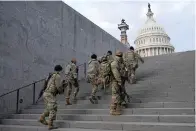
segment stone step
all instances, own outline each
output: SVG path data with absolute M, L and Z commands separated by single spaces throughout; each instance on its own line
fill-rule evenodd
M 141 87 L 145 86 L 146 83 L 146 87 L 150 88 L 151 87 L 155 87 L 159 89 L 159 88 L 165 86 L 163 87 L 169 88 L 171 86 L 173 88 L 179 88 L 192 87 L 193 85 L 194 77 L 192 77 L 186 76 L 190 78 L 189 80 L 183 80 L 185 76 L 184 76 L 180 78 L 176 78 L 176 77 L 177 76 L 165 75 L 164 77 L 162 74 L 160 78 L 158 78 L 158 76 L 146 78 L 137 78 L 137 80 L 136 84 L 132 84 L 131 87 Z M 125 83 L 128 85 L 131 85 L 127 83 Z M 175 77 L 175 78 L 172 79 L 172 77 Z M 166 80 L 167 82 L 167 83 L 165 82 Z
M 156 92 L 149 92 L 151 91 L 147 92 L 148 91 L 141 92 L 141 91 L 136 93 L 132 93 L 131 90 L 129 93 L 127 92 L 129 95 L 136 98 L 136 97 L 139 98 L 155 97 L 168 97 L 169 92 L 168 94 L 168 92 L 162 92 L 164 93 L 160 92 L 158 94 L 157 90 Z M 97 97 L 98 96 L 102 95 L 102 98 L 106 99 L 107 98 L 111 98 L 111 93 L 109 92 L 105 93 L 107 94 L 101 93 L 97 93 Z M 78 99 L 83 100 L 88 99 L 90 95 L 91 94 L 84 96 L 79 96 Z M 66 97 L 64 96 L 61 96 L 56 98 L 60 99 L 64 99 Z M 170 94 L 171 96 L 176 94 Z
M 150 92 L 146 91 L 145 91 L 143 92 L 139 92 L 138 94 L 134 94 L 127 92 L 131 97 L 136 98 L 143 98 L 158 97 L 162 98 L 169 97 L 177 97 L 181 95 L 182 94 L 171 93 L 167 92 L 161 93 L 155 93 L 157 92 L 152 93 L 149 91 Z M 107 93 L 106 96 L 103 92 L 102 94 L 100 93 L 96 95 L 98 96 L 102 95 L 100 96 L 105 99 L 111 98 L 111 93 Z M 89 95 L 83 96 L 79 96 L 78 99 L 83 100 L 85 100 L 89 98 L 90 94 Z M 65 96 L 59 96 L 61 97 L 57 97 L 57 99 L 65 99 Z
M 0 130 L 3 131 L 23 131 L 21 130 L 26 131 L 48 131 L 48 129 L 46 127 L 32 126 L 14 125 L 0 125 Z M 55 131 L 112 131 L 110 130 L 102 130 L 96 129 L 98 130 L 94 129 L 93 130 L 91 129 L 87 129 L 71 128 L 59 128 L 54 130 Z M 115 131 L 123 131 L 121 130 L 112 130 Z
M 189 87 L 186 85 L 182 87 L 176 87 L 172 85 L 168 85 L 166 86 L 162 85 L 158 86 L 160 85 L 156 85 L 154 84 L 150 85 L 147 83 L 142 84 L 137 86 L 131 86 L 131 85 L 125 89 L 127 90 L 127 91 L 134 94 L 135 93 L 144 91 L 151 92 L 173 92 L 171 93 L 176 92 L 176 93 L 179 92 L 185 91 L 186 93 L 187 91 L 190 92 L 194 91 L 194 86 L 191 86 Z
M 132 109 L 128 108 L 130 109 L 123 109 L 122 111 L 123 115 L 137 114 L 142 115 L 160 114 L 161 115 L 191 115 L 195 114 L 194 108 L 130 108 Z M 86 108 L 88 109 L 58 109 L 57 115 L 58 114 L 109 114 L 109 109 L 99 109 L 101 108 L 95 109 L 90 109 Z M 44 109 L 25 109 L 27 110 L 24 110 L 20 113 L 29 114 L 39 114 L 43 113 Z
M 168 84 L 166 85 L 162 84 L 158 85 L 153 83 L 151 84 L 148 82 L 141 84 L 140 83 L 136 85 L 130 85 L 126 86 L 127 91 L 129 91 L 129 90 L 133 92 L 131 93 L 136 93 L 140 92 L 144 90 L 145 92 L 145 90 L 149 92 L 152 92 L 153 91 L 158 93 L 159 91 L 159 93 L 164 92 L 172 92 L 170 91 L 174 92 L 183 91 L 187 92 L 187 91 L 189 92 L 194 90 L 194 86 L 193 84 L 191 85 L 178 85 L 170 84 L 172 85 Z
M 138 94 L 134 94 L 134 95 L 128 92 L 127 93 L 134 99 L 150 99 L 154 98 L 163 99 L 167 98 L 170 99 L 174 98 L 175 99 L 179 99 L 177 98 L 184 99 L 182 98 L 187 99 L 192 99 L 194 96 L 194 92 L 186 93 L 187 95 L 182 96 L 183 94 L 183 92 L 173 93 L 168 93 L 170 92 L 163 94 L 157 94 L 153 93 L 149 94 L 146 92 L 145 92 Z M 96 95 L 101 99 L 104 100 L 112 99 L 110 98 L 112 97 L 111 94 L 108 93 L 107 95 L 101 94 L 100 93 Z M 78 97 L 78 100 L 88 100 L 90 95 L 86 95 L 88 96 Z M 56 98 L 59 100 L 64 100 L 65 98 L 65 96 L 61 96 L 61 97 Z
M 191 107 L 195 107 L 194 104 L 195 103 L 177 102 L 151 102 L 147 103 L 132 103 L 128 104 L 128 108 L 180 108 Z M 110 106 L 110 104 L 93 104 L 92 105 L 89 101 L 87 102 L 91 104 L 86 104 L 85 105 L 85 101 L 83 104 L 79 104 L 67 105 L 66 106 L 65 101 L 61 101 L 59 102 L 58 103 L 58 109 L 70 108 L 74 109 L 78 108 L 76 109 L 87 109 L 85 108 L 92 109 L 96 109 L 101 107 L 102 108 L 109 108 Z M 31 109 L 43 109 L 44 107 L 44 103 L 39 103 L 38 105 L 34 105 L 29 108 Z M 109 103 L 109 101 L 107 102 Z
M 145 88 L 141 87 L 143 88 L 133 89 L 128 89 L 128 88 L 126 89 L 127 93 L 133 96 L 142 97 L 150 97 L 157 96 L 155 97 L 160 96 L 180 96 L 182 93 L 187 94 L 191 94 L 189 95 L 194 96 L 194 89 L 191 88 L 187 89 L 183 88 L 185 89 L 175 89 L 171 88 L 165 89 L 164 87 L 161 89 L 150 89 L 143 87 Z M 103 94 L 105 96 L 109 95 L 108 94 L 111 95 L 111 91 L 107 91 L 107 94 L 106 93 L 105 95 L 102 90 L 96 95 L 101 94 Z M 87 95 L 88 96 L 91 94 Z M 83 95 L 82 97 L 84 97 Z
M 131 98 L 131 103 L 140 103 L 155 102 L 192 102 L 192 103 L 196 100 L 192 98 L 185 98 L 187 99 L 179 98 L 175 98 L 177 97 L 171 98 L 167 97 L 163 98 L 159 98 L 153 97 L 155 98 L 150 97 L 152 98 Z M 87 98 L 87 100 L 77 100 L 77 104 L 90 104 L 90 102 Z M 98 100 L 99 103 L 104 104 L 109 104 L 111 101 L 111 97 L 109 100 L 109 98 L 106 100 Z M 65 99 L 59 99 L 61 100 L 57 100 L 60 102 L 65 103 Z M 41 103 L 43 103 L 42 101 Z
M 75 114 L 58 114 L 56 118 L 57 120 L 61 120 L 78 121 L 110 121 L 123 122 L 163 122 L 188 123 L 194 123 L 195 117 L 194 115 L 132 115 L 123 115 L 119 116 L 103 115 L 97 115 Z M 38 119 L 40 116 L 40 114 L 16 114 L 10 116 L 9 119 Z
M 144 99 L 151 98 L 177 98 L 182 97 L 183 93 L 188 94 L 190 95 L 188 96 L 187 95 L 183 97 L 187 97 L 190 98 L 189 99 L 194 97 L 194 92 L 192 91 L 186 92 L 188 91 L 184 92 L 186 91 L 176 92 L 177 91 L 173 92 L 160 92 L 156 91 L 142 90 L 144 91 L 139 91 L 136 93 L 134 95 L 132 91 L 127 91 L 127 92 L 131 97 L 136 98 L 142 99 L 146 98 Z M 100 92 L 96 94 L 98 95 L 96 96 L 100 96 L 102 100 L 103 99 L 111 99 L 111 93 L 109 92 L 105 94 L 101 92 Z M 91 93 L 85 93 L 85 95 L 81 96 L 82 95 L 78 96 L 79 101 L 80 100 L 87 100 L 89 98 L 90 94 Z M 63 95 L 59 96 L 56 98 L 59 100 L 65 99 L 65 96 Z
M 195 89 L 193 88 L 183 88 L 179 89 L 169 88 L 167 89 L 163 87 L 161 89 L 151 88 L 146 88 L 145 86 L 140 88 L 134 89 L 136 88 L 129 88 L 131 89 L 127 88 L 126 90 L 128 94 L 139 97 L 141 96 L 142 97 L 149 96 L 147 97 L 157 96 L 155 97 L 160 96 L 180 96 L 182 93 L 187 94 L 191 94 L 188 96 L 194 96 Z M 111 91 L 107 91 L 109 92 L 105 95 L 107 96 L 107 94 L 111 94 Z M 100 93 L 103 94 L 103 92 L 101 89 Z M 88 96 L 91 94 L 87 95 Z
M 61 128 L 78 128 L 91 129 L 118 130 L 126 130 L 133 131 L 133 129 L 136 130 L 143 130 L 145 129 L 149 131 L 158 130 L 162 129 L 167 130 L 167 131 L 172 129 L 178 131 L 183 129 L 185 130 L 192 131 L 194 128 L 194 123 L 170 123 L 152 122 L 115 122 L 97 121 L 71 121 L 61 120 L 57 120 L 56 122 L 55 120 L 55 125 Z M 44 126 L 36 120 L 18 119 L 5 119 L 0 121 L 2 125 L 18 125 L 35 126 Z M 117 115 L 116 117 L 118 117 Z

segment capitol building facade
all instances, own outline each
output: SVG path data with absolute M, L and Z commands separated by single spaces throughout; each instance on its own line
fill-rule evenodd
M 164 29 L 164 28 L 157 24 L 154 18 L 153 17 L 153 12 L 151 11 L 150 4 L 148 4 L 148 13 L 146 14 L 147 16 L 147 21 L 146 21 L 144 26 L 139 31 L 139 33 L 134 42 L 135 46 L 135 51 L 143 57 L 145 57 L 159 55 L 173 53 L 175 49 L 171 44 L 170 42 L 170 38 L 166 33 Z

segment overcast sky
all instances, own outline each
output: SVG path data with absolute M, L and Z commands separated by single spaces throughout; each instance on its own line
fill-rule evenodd
M 166 33 L 170 36 L 171 40 L 171 44 L 173 44 L 176 52 L 191 50 L 195 49 L 195 19 L 196 13 L 195 2 L 186 0 L 158 0 L 150 1 L 142 0 L 144 1 L 134 0 L 93 0 L 62 0 L 67 4 L 96 24 L 109 33 L 115 37 L 120 40 L 120 32 L 117 25 L 121 23 L 121 19 L 123 18 L 129 26 L 131 28 L 127 32 L 129 44 L 133 45 L 133 42 L 137 36 L 139 30 L 144 24 L 147 18 L 146 15 L 148 8 L 148 2 L 150 2 L 152 11 L 154 13 L 154 17 L 157 23 L 161 25 L 165 29 Z

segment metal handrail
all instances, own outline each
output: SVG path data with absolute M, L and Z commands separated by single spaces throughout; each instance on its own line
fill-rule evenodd
M 17 89 L 11 91 L 7 93 L 2 94 L 0 97 L 0 98 L 4 96 L 14 92 L 21 89 L 28 87 L 31 85 L 35 84 L 44 80 L 46 79 L 41 79 L 41 80 L 33 82 L 33 83 L 26 85 Z
M 32 101 L 33 105 L 36 104 L 36 99 L 35 101 L 36 97 L 35 99 L 36 95 L 35 97 L 36 87 L 36 83 L 38 83 L 43 81 L 46 79 L 43 79 L 36 81 L 30 84 L 24 86 L 17 89 L 15 89 L 7 93 L 5 93 L 1 95 L 0 96 L 1 99 L 2 97 L 12 93 L 15 92 L 17 92 L 16 99 L 16 113 L 19 113 L 19 100 L 20 90 L 28 87 L 32 85 L 33 85 L 32 89 L 33 87 L 33 100 Z M 84 75 L 86 78 L 86 63 L 84 63 L 79 65 L 77 66 L 79 67 L 81 66 L 84 65 Z
M 7 93 L 5 93 L 1 95 L 0 94 L 0 98 L 4 96 L 14 92 L 21 89 L 28 87 L 31 85 L 35 84 L 44 80 L 46 79 L 42 79 L 37 81 L 36 81 L 30 84 L 24 86 L 17 89 L 15 89 Z M 85 63 L 83 64 L 78 65 L 78 67 L 84 65 L 85 65 Z

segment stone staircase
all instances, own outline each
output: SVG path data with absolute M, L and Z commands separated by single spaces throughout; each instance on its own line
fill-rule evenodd
M 128 108 L 123 110 L 123 115 L 119 116 L 109 116 L 109 105 L 111 98 L 110 92 L 106 96 L 101 91 L 97 93 L 100 99 L 98 104 L 91 104 L 88 99 L 89 93 L 91 89 L 90 85 L 83 82 L 80 83 L 80 94 L 77 103 L 66 107 L 65 103 L 64 96 L 58 96 L 58 110 L 57 121 L 54 123 L 61 128 L 55 130 L 57 131 L 108 131 L 110 130 L 119 131 L 123 130 L 128 131 L 194 131 L 195 127 L 195 96 L 194 73 L 194 55 L 195 51 L 191 51 L 189 52 L 177 53 L 173 54 L 151 57 L 145 59 L 145 63 L 139 67 L 137 74 L 138 82 L 134 85 L 126 85 L 127 91 L 132 97 L 131 103 L 129 104 Z M 43 100 L 36 105 L 31 106 L 24 110 L 19 114 L 14 114 L 0 121 L 0 131 L 15 131 L 19 130 L 36 131 L 44 131 L 49 129 L 37 122 L 40 115 L 43 111 L 44 107 Z

